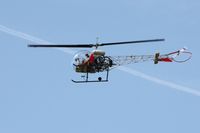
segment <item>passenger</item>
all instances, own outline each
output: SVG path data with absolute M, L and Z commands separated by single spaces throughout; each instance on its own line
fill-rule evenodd
M 84 55 L 88 58 L 89 58 L 89 54 L 87 53 Z
M 75 61 L 77 65 L 81 65 L 79 64 L 81 63 L 79 58 L 76 58 Z

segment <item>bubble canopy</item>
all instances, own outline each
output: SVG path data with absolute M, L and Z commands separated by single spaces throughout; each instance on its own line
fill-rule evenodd
M 91 53 L 92 52 L 90 52 L 86 50 L 83 50 L 78 52 L 74 55 L 72 63 L 73 65 L 73 67 L 83 64 L 86 60 L 88 60 Z

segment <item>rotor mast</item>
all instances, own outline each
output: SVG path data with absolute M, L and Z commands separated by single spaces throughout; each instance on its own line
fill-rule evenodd
M 99 37 L 96 37 L 96 44 L 95 49 L 97 49 L 99 44 Z

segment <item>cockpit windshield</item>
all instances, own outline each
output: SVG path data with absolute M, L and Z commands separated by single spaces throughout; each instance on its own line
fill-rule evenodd
M 76 53 L 73 59 L 73 66 L 77 66 L 82 64 L 89 59 L 90 53 L 89 51 L 85 50 L 81 51 L 78 51 L 80 52 Z

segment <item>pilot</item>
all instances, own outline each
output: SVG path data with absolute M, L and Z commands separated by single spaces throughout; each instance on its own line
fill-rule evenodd
M 88 53 L 85 54 L 86 59 L 84 59 L 82 60 L 82 64 L 84 64 L 88 62 L 89 61 L 89 57 L 90 57 Z

